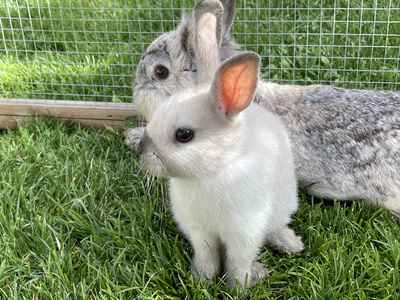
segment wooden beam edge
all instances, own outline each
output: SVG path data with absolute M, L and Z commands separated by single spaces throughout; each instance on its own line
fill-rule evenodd
M 119 131 L 124 130 L 124 120 L 128 117 L 135 117 L 140 125 L 144 125 L 143 119 L 138 112 L 135 105 L 131 103 L 95 102 L 85 102 L 58 100 L 5 99 L 0 98 L 0 129 L 15 129 L 21 124 L 36 117 L 43 116 L 53 117 L 62 122 L 69 121 L 80 124 L 83 126 L 101 130 L 107 127 L 112 127 Z

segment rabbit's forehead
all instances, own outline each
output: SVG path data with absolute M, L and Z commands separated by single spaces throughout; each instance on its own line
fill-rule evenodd
M 144 66 L 145 66 L 149 63 L 156 62 L 161 64 L 170 63 L 170 58 L 168 52 L 168 46 L 166 45 L 159 45 L 159 47 L 155 47 L 149 51 L 146 51 L 142 56 L 140 60 L 140 63 Z
M 205 129 L 211 126 L 212 127 L 214 123 L 214 116 L 210 109 L 209 105 L 207 105 L 206 96 L 202 95 L 202 96 L 193 97 L 183 101 L 180 104 L 173 107 L 173 115 L 171 114 L 172 121 L 170 125 L 171 128 L 189 128 L 195 130 L 201 128 Z
M 172 112 L 173 111 L 175 115 L 179 116 L 182 118 L 194 118 L 197 116 L 201 116 L 205 113 L 208 113 L 209 93 L 209 89 L 206 85 L 204 86 L 197 86 L 193 88 L 189 88 L 175 94 L 170 97 L 170 101 L 167 101 L 165 109 Z
M 166 38 L 170 35 L 166 36 L 162 35 L 151 44 L 144 55 L 147 55 L 168 53 L 168 38 Z
M 160 36 L 149 45 L 146 51 L 142 57 L 142 58 L 148 55 L 158 56 L 159 55 L 166 56 L 164 55 L 169 56 L 170 48 L 171 46 L 172 48 L 175 43 L 175 42 L 178 37 L 177 33 L 175 31 L 169 32 L 163 34 Z

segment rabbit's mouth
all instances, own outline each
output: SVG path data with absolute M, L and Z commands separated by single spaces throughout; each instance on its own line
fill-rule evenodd
M 148 152 L 140 156 L 140 163 L 141 167 L 153 175 L 158 178 L 167 176 L 167 172 L 163 162 L 161 158 L 154 152 Z

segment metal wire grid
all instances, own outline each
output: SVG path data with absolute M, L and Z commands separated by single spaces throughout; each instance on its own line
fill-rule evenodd
M 254 6 L 246 7 L 244 2 L 245 16 L 243 20 L 237 20 L 239 24 L 246 23 L 246 13 L 255 13 L 258 27 L 255 42 L 246 42 L 250 33 L 245 31 L 236 32 L 236 38 L 243 40 L 247 48 L 256 49 L 266 57 L 263 59 L 271 63 L 264 63 L 264 76 L 273 81 L 304 84 L 317 83 L 333 84 L 348 87 L 396 89 L 398 84 L 398 73 L 400 53 L 400 17 L 399 3 L 394 1 L 338 1 L 297 1 L 295 6 L 286 6 L 287 1 L 271 1 L 264 7 L 254 10 Z M 255 6 L 262 5 L 260 0 Z
M 140 56 L 151 41 L 164 32 L 171 30 L 180 22 L 182 13 L 189 12 L 195 1 L 126 1 L 50 0 L 22 1 L 0 0 L 0 97 L 13 98 L 44 99 L 87 101 L 131 102 L 131 78 Z M 238 1 L 235 21 L 232 31 L 234 38 L 246 49 L 258 52 L 263 58 L 262 74 L 266 79 L 277 82 L 303 84 L 321 83 L 360 88 L 396 89 L 398 85 L 398 73 L 400 57 L 400 9 L 398 4 L 391 0 L 363 0 L 356 2 L 344 0 L 316 1 L 307 0 L 270 1 Z

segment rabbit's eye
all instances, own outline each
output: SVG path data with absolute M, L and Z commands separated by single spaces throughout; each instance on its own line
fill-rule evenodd
M 194 133 L 193 130 L 189 129 L 187 129 L 181 128 L 176 131 L 176 140 L 180 142 L 188 142 L 194 137 Z
M 165 66 L 161 65 L 157 65 L 154 70 L 154 75 L 158 80 L 162 80 L 166 79 L 169 75 L 169 71 Z

